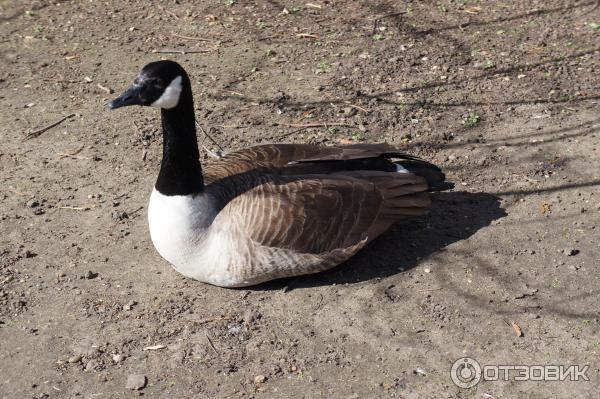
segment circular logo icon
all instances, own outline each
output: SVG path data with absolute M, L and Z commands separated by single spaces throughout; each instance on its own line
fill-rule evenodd
M 482 371 L 480 364 L 475 360 L 468 357 L 464 357 L 455 361 L 451 369 L 451 379 L 458 387 L 467 389 L 475 386 L 481 381 Z

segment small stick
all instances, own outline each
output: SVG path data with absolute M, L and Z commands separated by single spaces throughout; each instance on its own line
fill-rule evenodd
M 322 6 L 318 4 L 310 3 L 306 3 L 305 6 L 318 9 L 322 9 Z
M 584 14 L 588 14 L 592 12 L 597 8 L 600 6 L 600 0 L 596 0 L 590 9 L 587 11 L 584 10 L 580 15 Z
M 68 157 L 76 159 L 88 159 L 90 158 L 82 157 L 76 157 L 76 155 L 82 151 L 85 147 L 85 146 L 82 147 L 72 152 L 68 153 L 59 153 L 59 159 L 67 158 Z
M 438 287 L 440 288 L 436 288 L 428 289 L 419 290 L 416 292 L 426 292 L 437 291 L 443 289 L 442 287 Z
M 364 108 L 357 105 L 352 104 L 348 102 L 346 102 L 346 104 L 353 108 L 360 110 L 366 113 L 369 113 L 370 111 Z
M 174 13 L 166 9 L 160 5 L 158 5 L 158 8 L 175 18 L 177 20 L 179 20 L 180 19 L 177 14 Z
M 158 50 L 156 49 L 151 51 L 154 53 L 167 54 L 180 54 L 184 55 L 187 54 L 204 53 L 208 53 L 212 51 L 213 50 Z
M 20 196 L 25 196 L 28 195 L 17 190 L 12 186 L 9 186 L 9 190 L 14 193 Z
M 112 94 L 113 92 L 113 90 L 98 83 L 97 86 L 100 89 L 104 91 L 109 94 Z
M 290 132 L 288 132 L 274 137 L 272 138 L 279 139 L 284 138 L 290 136 L 303 130 L 307 128 L 301 128 Z
M 231 128 L 235 129 L 248 128 L 252 126 L 250 125 L 219 125 L 220 127 L 225 128 Z
M 302 114 L 299 120 L 303 120 L 309 116 L 314 112 L 314 109 L 311 109 L 307 111 Z
M 373 36 L 376 32 L 379 21 L 383 19 L 395 16 L 401 15 L 407 13 L 404 11 L 400 11 L 402 12 L 397 12 L 388 14 L 378 17 L 373 20 L 373 25 L 372 34 Z
M 212 348 L 219 357 L 220 357 L 220 354 L 213 343 L 209 335 L 208 334 L 207 332 L 206 334 L 206 338 L 207 336 L 208 341 Z
M 60 209 L 77 210 L 85 210 L 89 209 L 88 207 L 84 207 L 66 206 L 61 206 L 57 207 Z
M 51 124 L 42 128 L 36 130 L 32 132 L 28 133 L 23 141 L 25 141 L 39 136 L 43 133 L 52 128 L 57 126 L 66 120 L 70 118 L 75 116 L 74 112 L 73 114 L 70 114 Z
M 284 124 L 285 126 L 297 128 L 305 128 L 318 127 L 339 126 L 352 126 L 351 124 L 345 123 L 339 123 L 331 122 L 333 123 L 325 122 L 318 122 L 320 123 L 302 124 Z
M 178 38 L 189 40 L 201 41 L 208 42 L 214 42 L 214 40 L 203 38 L 193 37 L 176 34 L 177 33 L 172 32 L 172 35 Z
M 210 139 L 213 143 L 214 144 L 220 149 L 221 153 L 223 153 L 225 152 L 223 148 L 206 132 L 200 124 L 196 121 L 196 124 L 206 137 Z
M 309 38 L 318 39 L 320 38 L 316 35 L 307 33 L 302 33 L 295 35 L 300 38 Z
M 405 11 L 399 11 L 401 12 L 396 12 L 388 14 L 383 15 L 379 17 L 375 18 L 375 21 L 378 21 L 387 18 L 404 14 L 407 12 Z
M 128 212 L 128 215 L 134 215 L 138 213 L 138 212 L 144 208 L 145 207 L 141 206 L 136 209 L 130 212 Z
M 200 320 L 196 322 L 194 322 L 194 324 L 199 325 L 217 321 L 229 320 L 232 318 L 229 316 L 220 316 L 218 317 L 208 318 Z
M 259 41 L 263 41 L 272 39 L 278 37 L 275 35 L 271 35 L 273 36 L 269 36 L 258 38 L 256 39 Z

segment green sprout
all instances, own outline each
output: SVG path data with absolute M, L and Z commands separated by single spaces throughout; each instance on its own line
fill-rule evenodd
M 327 73 L 331 69 L 331 65 L 325 61 L 324 61 L 317 63 L 317 73 Z
M 362 132 L 358 131 L 354 132 L 351 135 L 352 140 L 357 141 L 364 141 L 365 139 L 364 135 Z
M 466 126 L 470 127 L 475 125 L 479 123 L 481 120 L 481 116 L 474 112 L 470 112 L 467 117 L 465 122 Z

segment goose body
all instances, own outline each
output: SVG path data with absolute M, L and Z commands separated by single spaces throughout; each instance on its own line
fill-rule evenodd
M 335 147 L 326 147 L 303 144 L 273 144 L 256 146 L 230 153 L 202 167 L 199 161 L 191 86 L 183 68 L 172 61 L 159 61 L 145 66 L 133 86 L 108 106 L 114 108 L 129 105 L 148 105 L 161 108 L 163 131 L 163 158 L 158 179 L 150 197 L 148 212 L 151 239 L 157 251 L 183 275 L 204 282 L 225 287 L 249 286 L 273 279 L 319 272 L 341 264 L 403 217 L 422 215 L 430 205 L 429 192 L 450 188 L 439 168 L 429 163 L 401 153 L 388 144 L 364 144 Z

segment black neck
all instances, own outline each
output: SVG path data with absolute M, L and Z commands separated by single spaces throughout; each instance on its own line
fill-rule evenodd
M 177 106 L 171 109 L 162 109 L 161 114 L 163 133 L 163 157 L 160 172 L 155 187 L 162 195 L 186 195 L 200 193 L 204 188 L 202 172 L 199 156 L 196 133 L 193 100 L 189 80 L 184 79 L 182 92 Z

